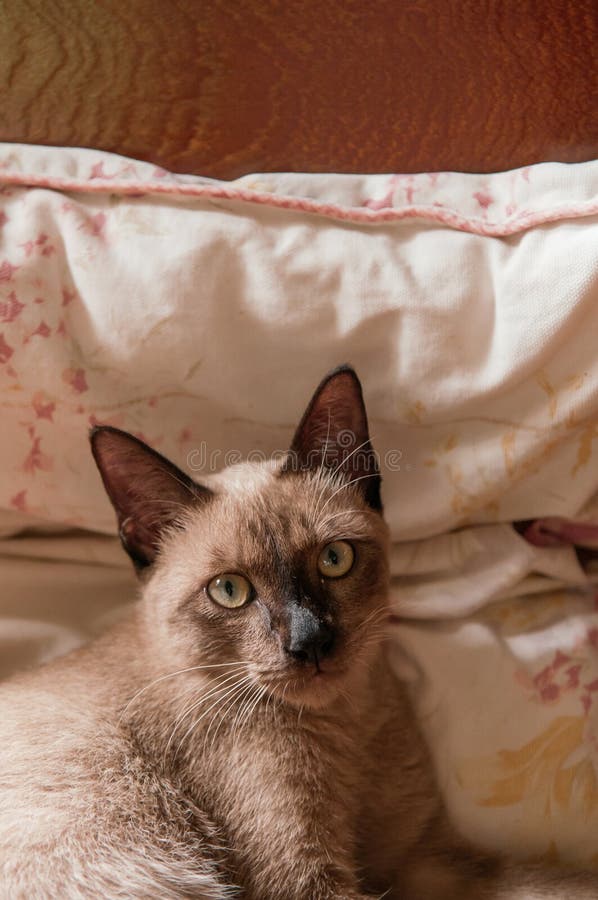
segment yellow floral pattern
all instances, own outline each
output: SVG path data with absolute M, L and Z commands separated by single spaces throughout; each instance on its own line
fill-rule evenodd
M 596 622 L 596 601 L 591 592 L 581 595 L 565 591 L 556 591 L 535 597 L 519 598 L 490 606 L 475 618 L 491 632 L 502 650 L 505 665 L 497 691 L 505 698 L 503 728 L 491 723 L 476 755 L 474 742 L 470 753 L 461 753 L 453 771 L 462 797 L 453 801 L 457 806 L 468 797 L 470 824 L 486 821 L 488 842 L 536 860 L 556 864 L 581 863 L 598 868 L 598 629 Z M 491 818 L 500 825 L 492 836 Z M 520 841 L 529 839 L 527 847 Z
M 574 809 L 586 819 L 598 809 L 598 780 L 590 744 L 585 739 L 587 724 L 585 717 L 581 716 L 559 716 L 536 737 L 513 750 L 502 749 L 487 763 L 489 792 L 479 800 L 480 805 L 491 807 L 530 803 L 538 805 L 547 817 L 558 814 L 559 810 Z M 480 760 L 475 763 L 480 768 Z

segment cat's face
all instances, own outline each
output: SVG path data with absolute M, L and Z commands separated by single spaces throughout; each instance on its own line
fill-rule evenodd
M 221 664 L 243 660 L 257 681 L 290 700 L 317 705 L 333 694 L 350 674 L 371 657 L 386 611 L 387 585 L 386 530 L 380 515 L 366 504 L 356 488 L 308 473 L 280 475 L 275 469 L 248 464 L 222 477 L 209 502 L 189 515 L 185 531 L 169 537 L 146 592 L 158 606 L 167 596 L 171 627 L 186 650 L 180 662 L 187 664 Z
M 331 701 L 376 654 L 387 613 L 387 530 L 380 512 L 378 468 L 369 441 L 359 384 L 352 370 L 342 369 L 321 384 L 298 429 L 286 463 L 241 464 L 207 480 L 201 487 L 129 436 L 108 428 L 94 433 L 94 449 L 107 489 L 117 510 L 123 542 L 146 577 L 145 600 L 163 645 L 171 648 L 173 666 L 210 665 L 216 676 L 230 664 L 232 682 L 237 661 L 250 683 L 292 703 L 320 707 Z

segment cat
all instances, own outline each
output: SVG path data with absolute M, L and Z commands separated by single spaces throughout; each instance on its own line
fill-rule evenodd
M 397 900 L 524 900 L 598 897 L 598 876 L 553 874 L 511 865 L 470 847 L 449 825 L 428 752 L 404 689 L 388 668 L 384 651 L 388 609 L 388 532 L 382 513 L 380 470 L 370 440 L 361 387 L 355 372 L 346 365 L 331 372 L 316 390 L 283 460 L 239 464 L 198 483 L 135 437 L 105 425 L 91 433 L 92 452 L 117 517 L 120 538 L 138 573 L 141 596 L 127 618 L 90 644 L 36 670 L 17 675 L 0 687 L 0 897 L 8 900 L 174 898 L 269 900 L 361 900 L 383 896 Z

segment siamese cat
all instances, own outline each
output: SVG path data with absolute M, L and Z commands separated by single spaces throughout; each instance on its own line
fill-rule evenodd
M 316 389 L 284 460 L 236 465 L 198 484 L 141 441 L 110 426 L 92 430 L 91 448 L 117 517 L 120 538 L 140 577 L 140 598 L 127 619 L 84 648 L 9 681 L 0 688 L 0 897 L 9 900 L 173 898 L 268 900 L 363 900 L 382 896 L 399 900 L 521 900 L 598 898 L 598 874 L 562 875 L 511 865 L 467 845 L 448 823 L 427 750 L 405 693 L 385 662 L 384 645 L 388 608 L 388 534 L 382 513 L 379 467 L 370 440 L 360 384 L 353 370 L 345 366 L 333 371 Z

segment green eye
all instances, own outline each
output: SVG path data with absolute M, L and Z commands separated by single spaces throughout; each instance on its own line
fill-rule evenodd
M 251 599 L 252 589 L 250 582 L 242 576 L 230 573 L 226 573 L 216 577 L 209 582 L 207 589 L 208 593 L 212 600 L 223 607 L 230 608 L 238 608 L 243 606 Z
M 334 578 L 344 576 L 351 568 L 354 561 L 354 551 L 351 545 L 345 541 L 336 541 L 326 545 L 320 553 L 318 559 L 318 569 L 321 574 L 328 578 Z

